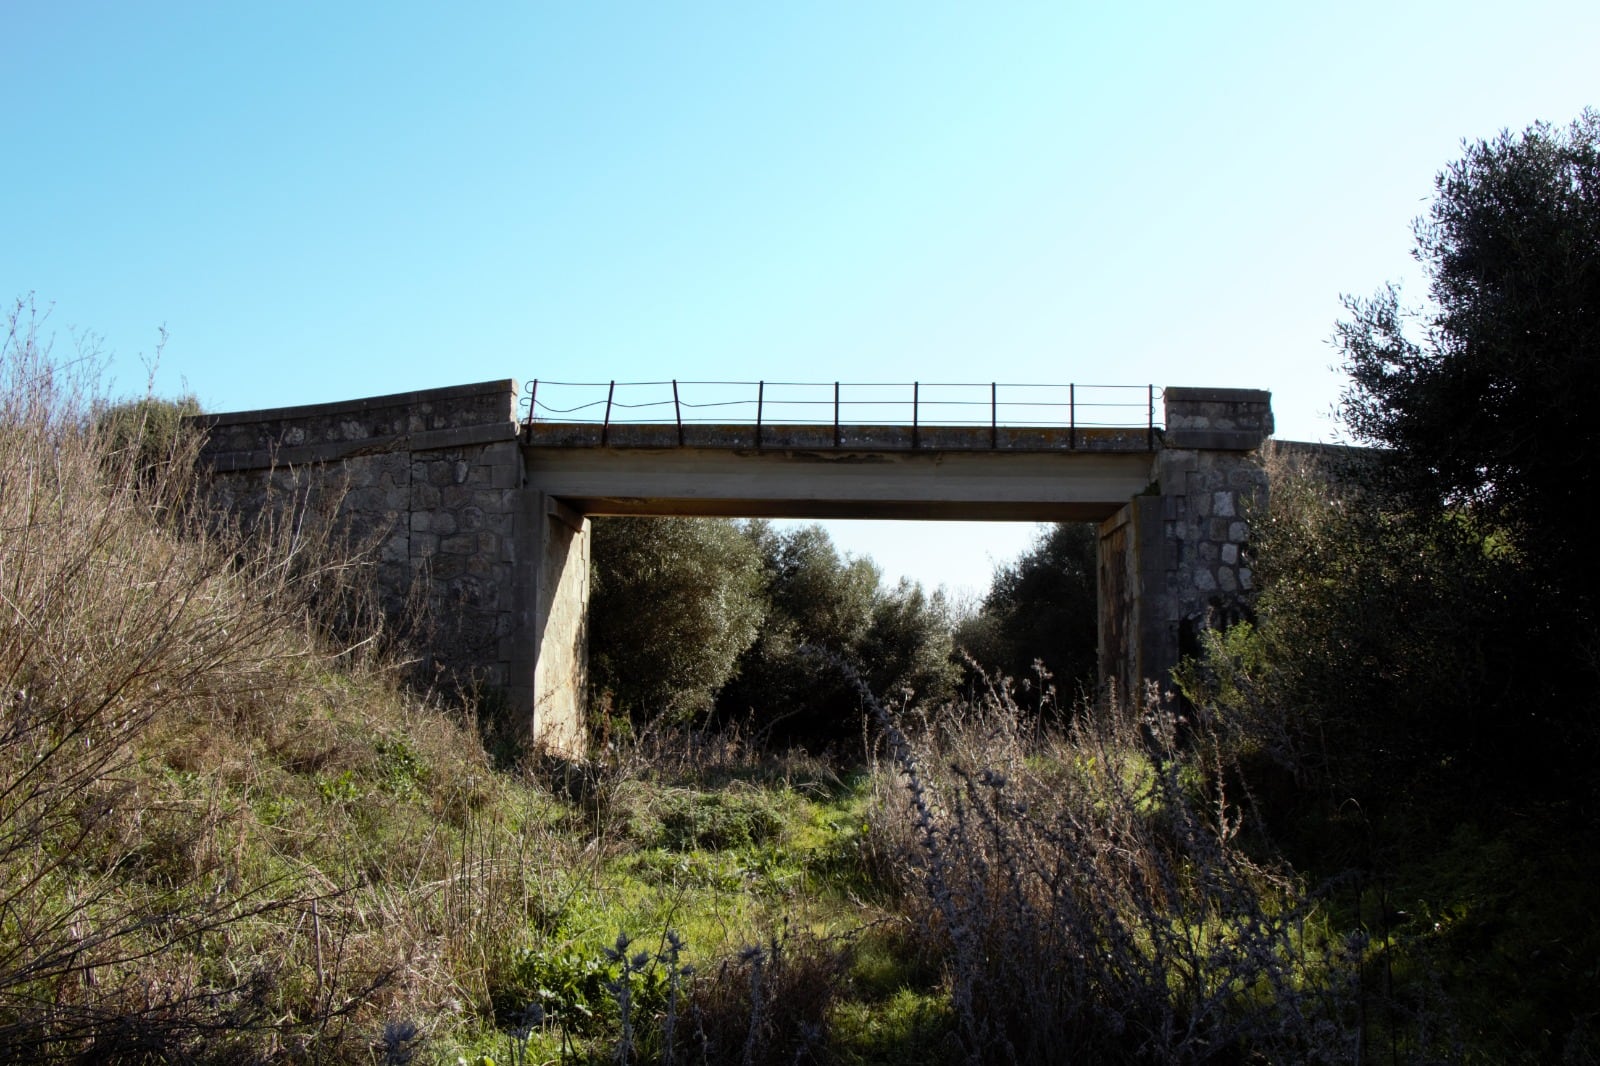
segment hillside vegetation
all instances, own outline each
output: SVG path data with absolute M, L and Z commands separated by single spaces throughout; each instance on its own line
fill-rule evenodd
M 188 510 L 195 444 L 159 421 L 161 403 L 107 409 L 96 394 L 93 358 L 56 359 L 39 344 L 30 307 L 11 316 L 0 368 L 0 1060 L 22 1062 L 68 1058 L 173 1061 L 196 1057 L 248 1061 L 345 1047 L 386 1013 L 427 1016 L 485 1005 L 499 966 L 541 904 L 544 871 L 562 860 L 550 803 L 493 772 L 470 725 L 397 690 L 384 666 L 358 646 L 329 644 L 322 622 L 360 596 L 361 562 L 309 534 L 317 524 L 292 520 L 249 541 Z
M 1316 1057 L 1344 992 L 1340 942 L 1317 934 L 1294 878 L 1245 856 L 1222 782 L 1179 748 L 1173 717 L 1107 707 L 1064 734 L 1037 733 L 1001 690 L 956 718 L 889 714 L 843 658 L 822 665 L 870 716 L 868 747 L 842 759 L 763 753 L 733 733 L 664 733 L 645 722 L 598 763 L 491 765 L 472 720 L 396 687 L 379 630 L 360 630 L 361 554 L 308 533 L 320 524 L 286 506 L 282 526 L 242 535 L 190 506 L 194 447 L 159 401 L 109 407 L 95 395 L 92 363 L 53 359 L 23 306 L 11 319 L 0 380 L 0 693 L 0 1057 L 8 1061 L 176 1062 L 581 1060 L 732 1062 L 1063 1061 L 1083 1055 L 1200 1062 L 1222 1047 Z

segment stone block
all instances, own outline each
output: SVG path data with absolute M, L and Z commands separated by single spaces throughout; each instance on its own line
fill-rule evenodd
M 1239 548 L 1237 544 L 1231 542 L 1222 545 L 1219 552 L 1221 562 L 1230 566 L 1238 563 L 1239 552 Z
M 388 564 L 402 563 L 408 561 L 410 552 L 409 537 L 405 535 L 395 535 L 385 539 L 382 544 L 379 553 L 380 562 Z
M 461 576 L 465 571 L 464 556 L 440 553 L 432 556 L 431 574 L 434 582 L 445 582 Z
M 478 536 L 474 534 L 459 533 L 441 537 L 439 543 L 439 550 L 441 554 L 456 556 L 464 556 L 472 554 L 479 549 Z
M 478 507 L 487 513 L 512 513 L 514 509 L 514 493 L 510 491 L 490 489 L 480 489 L 471 491 L 470 497 L 465 501 L 469 505 Z
M 1249 528 L 1247 523 L 1241 521 L 1229 523 L 1227 534 L 1227 539 L 1234 542 L 1242 544 L 1249 539 Z
M 1256 489 L 1264 483 L 1266 476 L 1264 471 L 1261 467 L 1253 465 L 1237 467 L 1229 472 L 1227 481 L 1230 487 L 1239 490 Z
M 523 488 L 523 472 L 520 452 L 514 449 L 508 449 L 504 454 L 496 459 L 492 466 L 490 486 L 497 489 L 514 490 Z
M 1216 583 L 1220 590 L 1229 592 L 1236 591 L 1238 586 L 1235 571 L 1230 567 L 1219 567 L 1216 573 Z
M 1231 517 L 1236 514 L 1235 505 L 1235 497 L 1232 491 L 1218 491 L 1211 494 L 1212 506 L 1212 512 L 1216 515 L 1222 517 Z

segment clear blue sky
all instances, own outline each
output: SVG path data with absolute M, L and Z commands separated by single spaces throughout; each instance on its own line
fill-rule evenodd
M 1332 440 L 1340 380 L 1328 342 L 1343 295 L 1411 277 L 1409 226 L 1462 142 L 1543 119 L 1563 124 L 1600 99 L 1600 3 L 1530 4 L 642 3 L 143 3 L 0 0 L 0 297 L 36 294 L 60 346 L 98 335 L 121 392 L 140 392 L 161 325 L 169 330 L 156 389 L 194 392 L 212 411 L 303 403 L 496 378 L 1080 381 L 1271 388 L 1281 436 Z M 834 525 L 840 543 L 930 584 L 977 585 L 1029 540 L 1030 529 Z

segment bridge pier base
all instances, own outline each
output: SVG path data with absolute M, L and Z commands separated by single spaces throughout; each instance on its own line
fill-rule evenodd
M 588 624 L 590 544 L 590 520 L 551 495 L 532 489 L 522 492 L 517 517 L 515 584 L 519 629 L 513 632 L 510 646 L 512 682 L 507 692 L 511 714 L 526 717 L 527 738 L 539 746 L 566 755 L 581 754 L 585 746 L 584 719 L 588 696 Z

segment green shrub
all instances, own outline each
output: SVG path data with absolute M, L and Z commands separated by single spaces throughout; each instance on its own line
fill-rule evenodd
M 734 675 L 738 658 L 755 638 L 764 610 L 761 598 L 760 562 L 749 541 L 730 521 L 713 519 L 612 518 L 595 520 L 593 527 L 590 616 L 591 666 L 595 687 L 609 692 L 619 710 L 645 717 L 689 718 L 709 708 L 717 691 Z
M 777 839 L 784 827 L 783 818 L 772 802 L 758 792 L 743 794 L 733 791 L 706 793 L 684 790 L 670 790 L 652 803 L 653 812 L 659 820 L 660 831 L 655 844 L 675 851 L 736 849 L 764 844 Z
M 748 716 L 774 740 L 817 744 L 852 740 L 860 734 L 863 711 L 856 692 L 828 661 L 835 657 L 854 664 L 875 687 L 902 701 L 934 704 L 952 695 L 958 671 L 952 664 L 951 617 L 942 593 L 926 594 L 919 585 L 905 580 L 889 590 L 881 587 L 879 570 L 870 560 L 842 557 L 823 528 L 814 524 L 779 532 L 764 522 L 750 522 L 745 531 L 763 558 L 768 609 L 755 642 L 742 656 L 736 676 L 718 697 L 719 708 L 728 720 Z
M 1036 689 L 1026 702 L 1043 707 L 1047 686 L 1054 685 L 1058 694 L 1057 704 L 1070 706 L 1076 697 L 1095 691 L 1098 669 L 1097 528 L 1083 523 L 1055 524 L 1041 529 L 1034 546 L 1013 563 L 999 567 L 978 612 L 962 621 L 954 640 L 984 673 L 1014 681 L 1014 691 L 1030 686 Z

